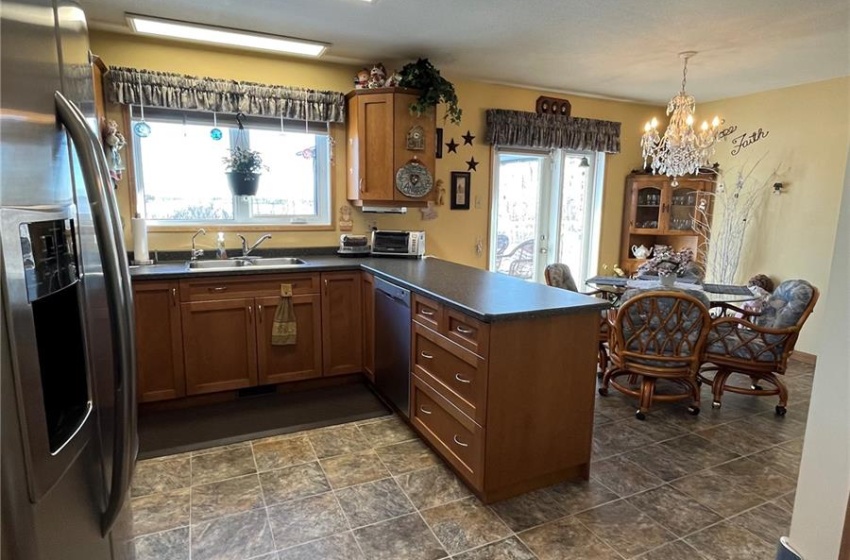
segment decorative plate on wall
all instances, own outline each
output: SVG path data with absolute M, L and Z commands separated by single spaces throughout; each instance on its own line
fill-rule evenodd
M 419 161 L 413 160 L 401 167 L 396 174 L 396 187 L 403 195 L 413 198 L 420 198 L 429 194 L 433 188 L 433 180 L 427 168 Z

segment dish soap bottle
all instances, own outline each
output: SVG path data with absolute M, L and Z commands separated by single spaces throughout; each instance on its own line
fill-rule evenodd
M 217 237 L 217 259 L 227 259 L 227 255 L 225 245 L 224 232 L 218 232 Z

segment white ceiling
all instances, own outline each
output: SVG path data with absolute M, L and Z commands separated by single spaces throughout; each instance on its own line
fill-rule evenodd
M 702 102 L 850 75 L 850 0 L 547 0 L 377 0 L 372 4 L 357 0 L 80 0 L 93 27 L 129 32 L 123 16 L 127 12 L 296 37 L 332 43 L 323 60 L 360 64 L 427 57 L 447 76 L 663 104 L 677 91 L 681 78 L 680 51 L 693 50 L 701 53 L 689 63 L 688 91 Z

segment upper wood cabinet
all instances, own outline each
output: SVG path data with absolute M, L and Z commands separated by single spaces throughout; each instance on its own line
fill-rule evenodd
M 178 281 L 148 281 L 134 284 L 135 322 L 137 353 L 137 397 L 139 402 L 149 402 L 181 397 L 186 395 L 181 317 L 178 294 Z
M 321 274 L 322 290 L 322 327 L 323 371 L 325 376 L 361 372 L 362 368 L 362 314 L 361 271 L 347 271 L 345 272 L 329 272 Z
M 418 97 L 418 91 L 395 88 L 353 90 L 347 96 L 347 198 L 357 206 L 375 204 L 403 204 L 407 206 L 425 206 L 428 201 L 436 200 L 436 185 L 426 197 L 414 198 L 403 195 L 396 187 L 396 173 L 407 163 L 416 160 L 426 167 L 435 183 L 436 119 L 433 107 L 421 115 L 410 114 L 410 106 Z M 416 149 L 415 142 L 409 143 L 408 136 L 414 132 L 422 135 L 422 149 Z
M 99 56 L 94 55 L 92 58 L 92 74 L 94 94 L 95 115 L 98 123 L 98 136 L 100 136 L 100 131 L 106 118 L 106 99 L 103 80 L 108 68 Z
M 701 230 L 695 226 L 695 220 L 710 220 L 713 204 L 714 181 L 708 177 L 679 177 L 677 188 L 672 187 L 670 177 L 644 174 L 631 174 L 627 179 L 625 192 L 620 265 L 627 273 L 634 273 L 644 261 L 635 257 L 631 247 L 643 245 L 649 249 L 657 245 L 665 245 L 677 250 L 691 247 L 699 263 L 703 264 L 708 241 Z

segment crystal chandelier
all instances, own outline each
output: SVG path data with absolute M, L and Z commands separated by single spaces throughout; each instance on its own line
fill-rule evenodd
M 653 173 L 665 174 L 673 178 L 672 187 L 678 186 L 677 177 L 687 174 L 696 174 L 699 168 L 708 164 L 708 159 L 713 153 L 721 120 L 715 116 L 710 125 L 705 120 L 698 131 L 694 131 L 695 98 L 686 92 L 687 66 L 689 59 L 698 53 L 688 50 L 679 54 L 683 61 L 683 78 L 680 92 L 669 101 L 666 114 L 670 116 L 668 128 L 661 137 L 657 129 L 658 121 L 654 118 L 645 125 L 641 142 L 645 168 L 649 157 L 652 157 L 651 168 Z

